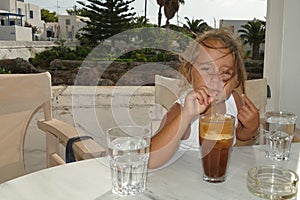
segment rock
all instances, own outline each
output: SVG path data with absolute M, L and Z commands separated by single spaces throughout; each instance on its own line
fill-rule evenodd
M 50 62 L 50 66 L 49 69 L 52 70 L 65 70 L 65 68 L 61 60 L 59 59 L 54 59 L 54 60 Z
M 98 85 L 98 78 L 99 80 L 98 72 L 94 69 L 96 68 L 86 67 L 81 67 L 77 74 L 75 82 L 76 85 Z
M 39 70 L 35 68 L 32 64 L 25 60 L 21 58 L 17 58 L 15 59 L 10 59 L 0 60 L 0 67 L 5 69 L 8 73 L 8 71 L 11 73 L 36 73 L 40 72 Z
M 101 79 L 100 78 L 99 83 L 98 85 L 105 86 L 114 86 L 115 85 L 114 82 L 109 79 Z
M 79 68 L 81 66 L 82 62 L 83 61 L 72 60 L 68 60 L 54 59 L 54 60 L 50 62 L 50 66 L 49 69 L 52 70 L 71 70 L 75 68 Z
M 52 85 L 96 85 L 107 86 L 122 85 L 127 86 L 154 85 L 154 78 L 155 74 L 166 75 L 164 76 L 175 77 L 178 73 L 176 69 L 178 62 L 157 63 L 132 62 L 132 63 L 117 62 L 87 61 L 65 60 L 55 59 L 50 63 L 50 67 L 46 69 L 42 69 L 50 72 L 52 77 Z M 12 59 L 0 60 L 0 67 L 5 68 L 5 71 L 9 71 L 12 73 L 31 73 L 42 72 L 41 70 L 37 69 L 27 61 L 20 58 Z M 164 65 L 168 67 L 161 67 Z

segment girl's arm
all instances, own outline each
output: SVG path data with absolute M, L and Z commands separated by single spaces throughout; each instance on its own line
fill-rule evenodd
M 176 151 L 178 147 L 180 141 L 189 129 L 191 121 L 199 114 L 205 111 L 210 103 L 213 99 L 208 96 L 206 92 L 208 90 L 205 88 L 201 88 L 196 91 L 191 91 L 186 97 L 184 107 L 181 107 L 177 102 L 173 105 L 166 115 L 157 133 L 151 140 L 150 153 L 149 168 L 156 168 L 161 166 L 167 162 L 173 155 Z
M 167 162 L 173 155 L 176 151 L 178 147 L 180 141 L 183 136 L 188 128 L 191 121 L 185 115 L 181 107 L 178 103 L 175 103 L 168 112 L 164 118 L 161 124 L 158 132 L 151 140 L 150 153 L 149 168 L 155 168 L 159 167 Z

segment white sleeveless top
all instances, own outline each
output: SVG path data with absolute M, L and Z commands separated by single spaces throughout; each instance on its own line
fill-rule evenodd
M 179 147 L 179 150 L 182 151 L 191 150 L 198 151 L 199 149 L 199 117 L 196 117 L 192 123 L 191 124 L 191 130 L 190 134 L 188 138 L 184 140 L 181 140 Z M 226 114 L 229 114 L 235 117 L 235 126 L 236 128 L 238 124 L 238 120 L 237 118 L 238 112 L 237 107 L 233 96 L 232 93 L 226 101 L 225 100 L 226 110 Z M 178 103 L 182 106 L 184 106 L 185 98 L 189 91 L 187 91 L 175 102 Z M 235 132 L 234 133 L 234 140 L 233 145 L 234 145 L 236 141 Z

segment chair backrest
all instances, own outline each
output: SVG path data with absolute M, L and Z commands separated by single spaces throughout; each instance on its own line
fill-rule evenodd
M 153 135 L 157 131 L 160 125 L 160 123 L 162 119 L 165 114 L 179 97 L 182 90 L 182 87 L 185 85 L 184 80 L 181 79 L 171 78 L 159 75 L 155 75 L 155 106 L 151 108 L 150 112 L 151 114 L 150 118 L 151 122 L 151 128 Z
M 162 105 L 164 108 L 168 110 L 174 103 L 179 97 L 181 89 L 184 83 L 183 80 L 179 79 L 166 77 L 159 75 L 155 75 L 155 103 L 158 104 Z
M 245 92 L 247 96 L 251 99 L 260 112 L 260 118 L 263 118 L 264 116 L 265 111 L 267 103 L 267 82 L 266 78 L 262 78 L 264 79 L 259 79 L 247 80 L 245 83 Z
M 0 183 L 19 176 L 25 174 L 24 159 L 24 140 L 28 125 L 32 117 L 42 106 L 44 109 L 45 118 L 51 119 L 52 114 L 51 111 L 51 80 L 49 72 L 34 74 L 0 74 L 0 153 Z

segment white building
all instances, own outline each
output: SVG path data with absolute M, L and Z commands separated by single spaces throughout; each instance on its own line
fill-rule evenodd
M 249 22 L 247 21 L 251 21 L 249 20 L 229 20 L 221 19 L 219 23 L 220 28 L 223 27 L 227 27 L 231 29 L 233 33 L 233 34 L 235 37 L 239 37 L 240 35 L 241 34 L 237 31 L 243 28 L 241 27 Z M 246 53 L 247 52 L 251 51 L 251 48 L 249 44 L 245 44 L 247 45 L 244 45 L 244 49 Z
M 37 27 L 38 34 L 39 33 L 43 32 L 44 24 L 41 20 L 41 14 L 39 6 L 32 4 L 23 2 L 25 0 L 1 0 L 0 7 L 0 40 L 12 40 L 19 41 L 17 40 L 28 41 L 32 41 L 32 33 L 31 28 L 24 27 L 25 23 Z
M 47 32 L 46 37 L 51 40 L 52 39 L 58 39 L 70 41 L 76 41 L 76 35 L 80 34 L 80 29 L 84 27 L 87 24 L 83 21 L 87 21 L 90 18 L 73 15 L 58 15 L 58 22 L 56 23 L 46 23 L 46 30 Z
M 219 23 L 220 28 L 223 27 L 227 27 L 231 29 L 235 37 L 239 37 L 241 33 L 237 32 L 241 29 L 243 29 L 242 26 L 247 24 L 249 20 L 250 21 L 254 19 L 246 20 L 229 20 L 221 19 Z M 248 44 L 244 45 L 244 47 L 245 53 L 250 55 L 251 51 L 252 51 L 252 47 Z M 264 44 L 261 44 L 260 47 L 260 53 L 263 53 L 264 51 Z
M 59 27 L 58 27 L 60 31 L 58 35 L 60 39 L 69 40 L 75 40 L 76 36 L 76 34 L 78 34 L 81 28 L 82 28 L 87 24 L 83 21 L 89 20 L 89 18 L 85 17 L 78 16 L 74 15 L 59 15 L 58 17 L 58 21 Z
M 232 30 L 234 35 L 237 36 L 239 36 L 238 30 L 242 29 L 242 26 L 248 23 L 248 21 L 252 21 L 250 20 L 235 20 L 221 19 L 219 23 L 219 26 L 222 27 L 228 27 Z

